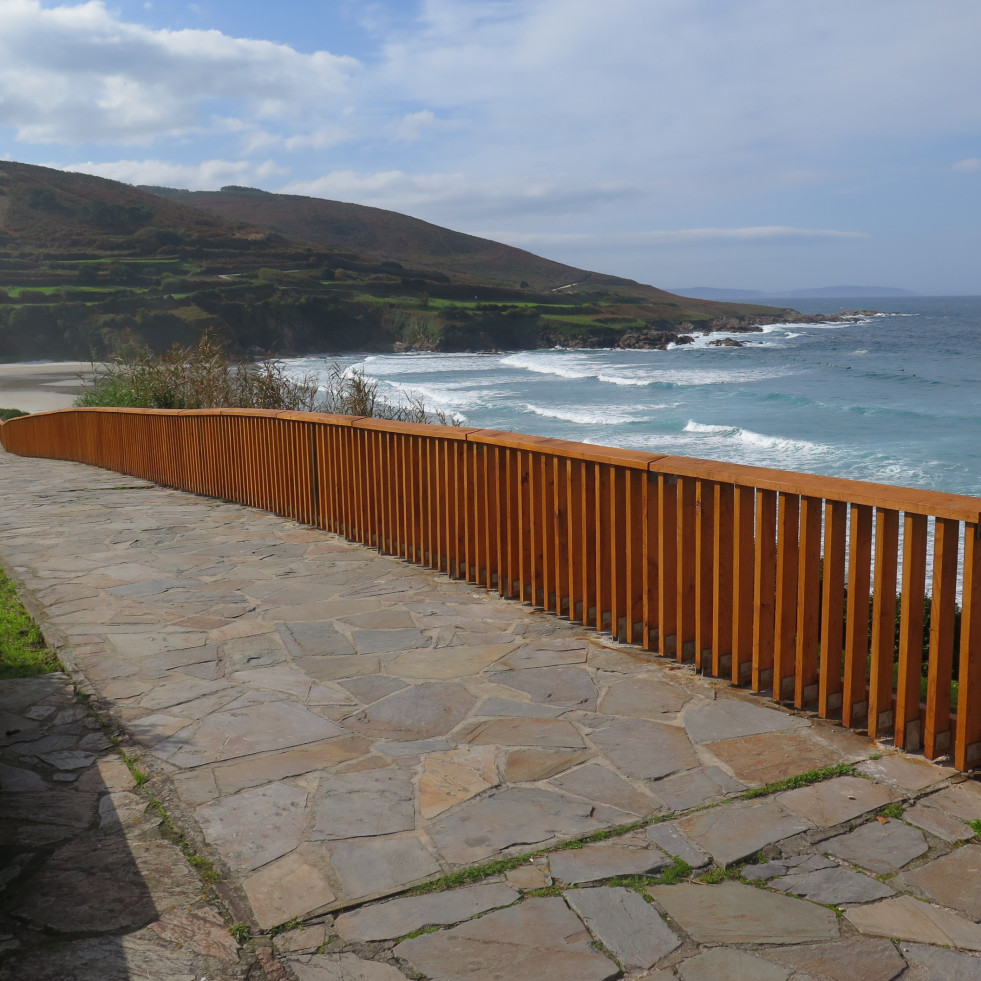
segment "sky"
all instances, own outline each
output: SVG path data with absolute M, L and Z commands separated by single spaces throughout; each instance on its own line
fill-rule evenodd
M 668 288 L 706 286 L 774 291 L 845 284 L 899 287 L 930 295 L 981 293 L 981 4 L 976 0 L 821 0 L 364 0 L 0 0 L 0 158 L 80 171 L 131 183 L 207 189 L 234 184 L 373 205 L 518 246 L 559 261 Z

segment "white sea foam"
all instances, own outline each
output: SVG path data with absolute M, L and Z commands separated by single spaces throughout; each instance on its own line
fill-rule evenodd
M 615 425 L 647 421 L 651 415 L 626 411 L 620 406 L 598 406 L 588 409 L 560 405 L 542 406 L 526 403 L 525 407 L 526 411 L 545 418 L 561 420 L 580 425 Z M 651 406 L 652 409 L 670 407 L 668 406 Z

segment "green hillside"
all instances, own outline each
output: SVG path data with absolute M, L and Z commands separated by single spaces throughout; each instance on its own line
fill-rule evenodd
M 195 341 L 205 329 L 223 338 L 232 350 L 253 354 L 327 353 L 354 350 L 530 348 L 557 345 L 585 347 L 658 347 L 696 330 L 726 329 L 787 315 L 772 308 L 687 299 L 632 281 L 569 267 L 517 249 L 379 209 L 242 188 L 210 193 L 135 187 L 94 177 L 0 160 L 0 360 L 105 357 L 124 344 L 137 342 L 158 350 Z

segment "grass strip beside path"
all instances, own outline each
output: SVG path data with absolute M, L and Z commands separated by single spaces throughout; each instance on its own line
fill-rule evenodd
M 12 582 L 0 571 L 0 679 L 28 677 L 63 670 L 58 658 L 47 646 L 40 631 L 20 602 Z

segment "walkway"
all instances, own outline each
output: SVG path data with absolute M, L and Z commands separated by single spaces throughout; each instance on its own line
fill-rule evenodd
M 138 791 L 104 742 L 57 690 L 32 681 L 1 705 L 6 724 L 0 819 L 36 857 L 13 869 L 0 929 L 0 978 L 64 976 L 48 966 L 91 949 L 101 932 L 122 936 L 116 976 L 128 977 L 127 937 L 142 937 L 143 977 L 243 977 L 252 961 L 230 951 L 217 915 L 138 794 L 148 792 L 163 806 L 200 870 L 210 858 L 218 871 L 216 910 L 266 936 L 254 943 L 268 977 L 318 981 L 398 981 L 404 977 L 594 981 L 617 977 L 797 979 L 979 978 L 981 944 L 981 846 L 966 821 L 981 818 L 981 786 L 948 770 L 891 753 L 854 734 L 795 715 L 541 613 L 274 516 L 75 464 L 17 458 L 0 454 L 0 558 L 34 600 L 79 688 L 123 727 L 123 748 L 152 779 Z M 73 860 L 91 861 L 92 845 L 61 844 L 73 829 L 98 836 L 100 819 L 131 852 L 129 883 L 146 891 L 115 927 L 93 915 L 61 925 L 52 911 L 52 885 Z M 807 771 L 855 761 L 855 774 L 745 800 L 744 791 Z M 462 869 L 532 852 L 536 855 L 467 884 L 460 875 L 436 891 L 375 903 Z M 152 974 L 145 946 L 165 941 L 176 959 Z M 70 942 L 54 954 L 44 929 L 59 931 Z M 571 849 L 561 843 L 592 834 L 594 841 Z M 104 852 L 123 863 L 122 845 Z

